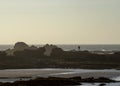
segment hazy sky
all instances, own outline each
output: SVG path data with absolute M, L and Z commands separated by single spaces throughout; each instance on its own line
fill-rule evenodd
M 0 44 L 12 44 L 18 41 L 23 41 L 29 44 L 44 44 L 48 43 L 53 44 L 105 44 L 120 44 L 120 0 L 0 0 Z

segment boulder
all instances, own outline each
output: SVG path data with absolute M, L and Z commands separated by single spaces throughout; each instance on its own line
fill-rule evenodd
M 14 47 L 15 50 L 17 51 L 22 50 L 29 49 L 29 47 L 26 43 L 22 42 L 17 42 Z

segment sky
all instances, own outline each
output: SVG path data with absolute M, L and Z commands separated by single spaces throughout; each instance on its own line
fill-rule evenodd
M 120 44 L 120 0 L 0 0 L 0 44 L 13 44 L 16 42 L 21 41 L 25 42 L 29 44 L 48 44 L 46 43 L 53 44 Z

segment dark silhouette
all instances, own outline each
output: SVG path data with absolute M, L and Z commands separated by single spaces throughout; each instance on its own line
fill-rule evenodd
M 80 51 L 80 46 L 78 46 L 78 51 Z
M 93 78 L 94 77 L 83 79 L 76 77 L 78 78 L 74 77 L 70 78 L 63 78 L 55 77 L 41 78 L 43 77 L 39 78 L 41 77 L 34 79 L 26 81 L 20 81 L 22 80 L 18 81 L 17 81 L 13 83 L 0 83 L 0 86 L 68 86 L 81 85 L 82 82 L 86 83 L 85 82 L 89 83 L 87 82 L 92 83 L 96 83 L 94 82 L 101 83 L 112 83 L 117 81 L 112 80 L 107 78 L 101 77 L 97 79 Z M 105 86 L 105 84 L 101 84 L 98 86 Z
M 106 86 L 106 84 L 99 84 L 99 86 Z
M 40 47 L 39 48 L 33 47 L 32 48 L 27 45 L 26 44 L 27 48 L 23 47 L 21 47 L 25 49 L 20 50 L 16 50 L 16 48 L 11 50 L 3 51 L 0 52 L 0 67 L 1 69 L 5 69 L 26 68 L 78 68 L 95 69 L 106 69 L 111 68 L 120 69 L 120 52 L 115 52 L 112 54 L 100 54 L 94 53 L 87 51 L 64 51 L 56 46 L 51 45 L 47 45 L 47 49 L 46 47 L 45 49 L 46 46 Z M 46 49 L 47 51 L 47 53 L 45 55 Z M 20 47 L 19 45 L 18 47 Z M 47 55 L 48 54 L 50 55 Z

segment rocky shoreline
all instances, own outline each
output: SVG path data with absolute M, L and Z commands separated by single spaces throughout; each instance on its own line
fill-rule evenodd
M 114 83 L 119 81 L 112 80 L 108 78 L 103 77 L 95 78 L 92 77 L 83 79 L 82 78 L 78 76 L 79 77 L 64 78 L 56 77 L 52 77 L 44 78 L 40 77 L 38 78 L 25 81 L 22 80 L 13 82 L 14 83 L 0 83 L 0 86 L 67 86 L 78 85 L 82 85 L 80 84 L 84 82 L 85 83 Z
M 0 69 L 22 69 L 39 68 L 73 68 L 90 69 L 120 69 L 120 51 L 112 52 L 113 53 L 104 51 L 98 52 L 92 52 L 85 50 L 87 51 L 75 50 L 65 51 L 58 47 L 54 45 L 48 45 L 48 44 L 42 47 L 39 47 L 39 48 L 32 45 L 33 46 L 30 46 L 23 42 L 20 42 L 16 43 L 13 49 L 9 49 L 4 51 L 0 51 Z

